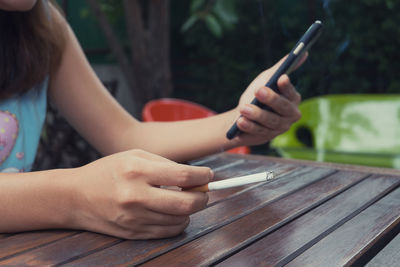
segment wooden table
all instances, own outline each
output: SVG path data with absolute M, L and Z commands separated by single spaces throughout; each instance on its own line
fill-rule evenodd
M 229 266 L 269 266 L 273 265 L 304 266 L 341 266 L 345 265 L 400 266 L 400 237 L 396 236 L 400 229 L 400 171 L 384 169 L 280 159 L 271 157 L 234 155 L 225 153 L 211 156 L 191 163 L 195 165 L 204 165 L 213 168 L 217 179 L 221 179 L 269 170 L 273 170 L 278 178 L 270 182 L 209 193 L 210 199 L 209 207 L 191 216 L 191 223 L 182 235 L 169 239 L 142 241 L 128 241 L 90 232 L 61 230 L 33 232 L 10 235 L 0 235 L 0 265 L 14 266 L 29 265 L 45 266 L 54 265 L 79 266 L 105 266 L 124 265 L 163 266 L 193 266 L 206 265 Z

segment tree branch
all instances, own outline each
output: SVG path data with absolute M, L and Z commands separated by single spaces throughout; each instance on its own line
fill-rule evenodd
M 105 14 L 101 8 L 99 1 L 95 0 L 87 0 L 87 2 L 94 14 L 97 20 L 100 25 L 103 32 L 110 47 L 112 52 L 116 58 L 127 81 L 128 85 L 131 89 L 130 91 L 135 95 L 136 82 L 134 77 L 134 73 L 131 64 L 128 59 L 123 49 L 123 48 L 114 32 L 114 31 Z M 136 115 L 140 114 L 140 110 L 136 110 Z

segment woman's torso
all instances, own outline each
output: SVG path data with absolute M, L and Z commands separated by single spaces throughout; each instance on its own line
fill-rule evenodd
M 29 92 L 20 96 L 14 97 L 0 102 L 0 172 L 17 172 L 30 171 L 35 158 L 46 113 L 48 78 Z

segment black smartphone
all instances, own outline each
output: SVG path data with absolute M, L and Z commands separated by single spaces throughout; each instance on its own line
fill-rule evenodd
M 310 48 L 320 35 L 322 30 L 322 22 L 318 20 L 313 23 L 299 40 L 289 54 L 285 60 L 271 77 L 265 85 L 279 94 L 277 82 L 281 75 L 285 74 L 289 74 L 293 69 L 306 51 Z M 228 131 L 226 135 L 228 139 L 232 139 L 241 132 L 238 129 L 236 121 Z M 255 97 L 251 103 L 259 107 L 274 112 L 271 108 L 261 103 L 260 103 Z

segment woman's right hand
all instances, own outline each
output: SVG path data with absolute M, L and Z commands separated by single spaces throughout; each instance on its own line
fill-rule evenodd
M 76 186 L 73 198 L 76 207 L 71 223 L 73 228 L 83 229 L 129 239 L 146 239 L 170 237 L 181 233 L 189 223 L 189 215 L 206 207 L 208 199 L 208 194 L 199 192 L 187 192 L 162 188 L 159 186 L 167 186 L 190 187 L 207 183 L 213 178 L 213 173 L 208 167 L 199 167 L 179 164 L 159 156 L 140 150 L 132 150 L 107 156 L 75 170 L 74 182 Z

